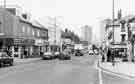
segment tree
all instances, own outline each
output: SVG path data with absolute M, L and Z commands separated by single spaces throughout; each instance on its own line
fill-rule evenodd
M 72 31 L 71 31 L 66 28 L 64 32 L 63 30 L 61 36 L 63 38 L 69 38 L 76 43 L 79 43 L 80 41 L 80 40 L 79 36 Z

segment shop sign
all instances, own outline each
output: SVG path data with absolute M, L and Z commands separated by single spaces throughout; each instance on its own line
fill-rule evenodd
M 34 45 L 34 40 L 30 39 L 24 39 L 23 42 L 24 45 Z
M 18 38 L 14 39 L 14 45 L 33 45 L 34 44 L 34 40 L 30 39 L 23 39 Z
M 127 46 L 125 45 L 112 45 L 112 48 L 127 48 Z
M 23 39 L 15 38 L 13 41 L 14 45 L 22 45 L 23 43 Z
M 35 40 L 35 45 L 39 46 L 43 46 L 44 44 L 43 40 L 39 39 Z
M 49 42 L 45 40 L 43 41 L 43 45 L 49 45 Z

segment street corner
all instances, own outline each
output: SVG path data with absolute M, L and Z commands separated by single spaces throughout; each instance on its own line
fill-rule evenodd
M 117 62 L 113 67 L 112 63 L 104 62 L 99 62 L 98 60 L 97 67 L 97 68 L 101 70 L 103 72 L 109 74 L 114 75 L 118 77 L 119 77 L 130 80 L 135 80 L 135 72 L 127 72 L 130 71 L 125 69 L 130 69 L 128 68 L 123 69 L 125 68 L 122 69 L 120 66 L 119 68 Z M 120 70 L 120 68 L 121 68 L 121 69 Z M 132 69 L 132 71 L 133 71 L 133 70 Z M 135 71 L 135 70 L 134 69 L 134 71 Z

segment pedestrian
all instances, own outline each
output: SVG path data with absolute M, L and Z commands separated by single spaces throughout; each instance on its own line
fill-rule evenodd
M 107 54 L 107 62 L 110 62 L 111 57 L 110 59 L 111 55 L 111 51 L 109 47 L 108 49 Z
M 115 50 L 113 50 L 111 56 L 112 65 L 114 66 L 115 64 L 114 58 L 115 56 Z
M 27 50 L 24 50 L 24 55 L 26 59 L 27 57 Z
M 41 50 L 40 52 L 40 56 L 43 56 L 43 52 Z

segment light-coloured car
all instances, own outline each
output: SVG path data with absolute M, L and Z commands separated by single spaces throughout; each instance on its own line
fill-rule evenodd
M 99 55 L 99 52 L 96 50 L 94 50 L 94 54 L 97 55 Z
M 89 53 L 89 55 L 94 55 L 93 49 L 92 51 L 90 48 Z
M 41 57 L 44 59 L 53 59 L 54 57 L 54 56 L 53 52 L 49 51 L 48 52 L 44 52 L 43 56 Z

